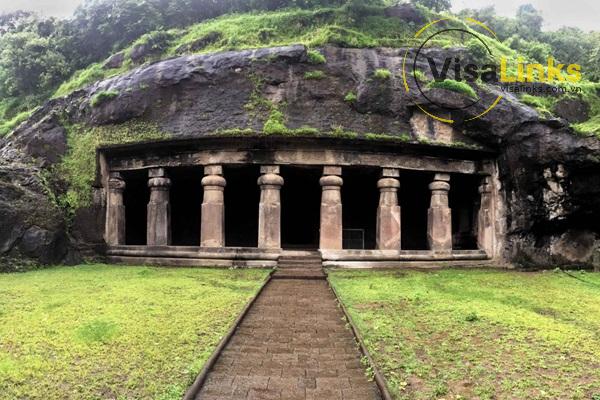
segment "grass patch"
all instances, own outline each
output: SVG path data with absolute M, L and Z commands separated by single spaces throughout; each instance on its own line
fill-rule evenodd
M 2 398 L 79 399 L 180 399 L 243 306 L 257 290 L 266 275 L 265 270 L 222 270 L 181 268 L 177 269 L 97 265 L 64 267 L 17 274 L 0 274 L 0 393 Z
M 464 82 L 460 82 L 455 80 L 450 79 L 446 79 L 442 81 L 433 81 L 428 84 L 428 87 L 431 88 L 443 89 L 466 95 L 466 96 L 477 99 L 478 97 L 475 91 L 471 86 Z
M 556 99 L 548 97 L 534 96 L 526 94 L 522 94 L 520 97 L 520 101 L 525 104 L 530 106 L 536 109 L 540 114 L 550 116 L 552 115 L 552 110 L 551 112 L 553 106 L 556 101 Z
M 326 63 L 326 59 L 324 55 L 323 55 L 319 52 L 315 50 L 308 50 L 307 55 L 309 63 L 317 65 L 318 64 L 324 64 Z
M 273 134 L 283 134 L 289 131 L 285 124 L 285 116 L 280 110 L 275 107 L 274 106 L 270 113 L 268 118 L 265 122 L 263 128 L 263 132 L 268 135 Z
M 348 103 L 355 103 L 358 99 L 357 95 L 353 91 L 349 91 L 344 98 L 344 101 Z
M 357 132 L 345 130 L 343 126 L 332 126 L 332 130 L 330 131 L 328 136 L 339 138 L 353 139 L 358 138 L 359 134 Z
M 332 271 L 329 276 L 365 339 L 366 344 L 390 384 L 395 399 L 463 398 L 496 399 L 514 398 L 525 399 L 589 399 L 600 393 L 600 371 L 597 367 L 600 356 L 600 275 L 581 272 L 573 273 L 576 279 L 561 272 L 528 273 L 475 270 L 445 270 L 433 272 L 402 271 L 374 272 Z
M 97 93 L 91 98 L 90 103 L 91 107 L 95 108 L 101 105 L 118 96 L 119 92 L 115 90 L 110 90 L 108 91 L 102 91 Z
M 23 122 L 29 118 L 33 112 L 33 111 L 25 111 L 18 114 L 11 119 L 0 123 L 0 137 L 6 136 L 10 133 L 16 128 Z
M 595 115 L 588 120 L 584 122 L 571 125 L 575 132 L 583 136 L 595 136 L 600 139 L 600 115 Z
M 304 73 L 304 79 L 311 80 L 320 80 L 326 78 L 326 74 L 322 71 L 318 70 L 314 71 L 308 71 Z
M 391 78 L 392 74 L 390 70 L 383 68 L 379 68 L 374 71 L 374 76 L 376 79 L 383 80 L 387 80 Z
M 410 135 L 405 133 L 398 135 L 393 135 L 382 133 L 366 133 L 365 138 L 369 140 L 380 141 L 387 141 L 408 142 L 412 140 Z
M 55 92 L 52 97 L 55 98 L 66 96 L 75 91 L 83 88 L 95 82 L 109 78 L 123 73 L 130 69 L 132 65 L 124 64 L 122 68 L 110 69 L 104 69 L 100 63 L 95 63 L 85 69 L 78 71 L 67 81 L 61 84 Z

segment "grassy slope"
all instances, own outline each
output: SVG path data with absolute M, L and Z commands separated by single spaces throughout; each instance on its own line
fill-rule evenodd
M 239 270 L 174 269 L 92 265 L 72 268 L 67 267 L 19 274 L 0 274 L 0 398 L 54 399 L 131 398 L 178 399 L 197 374 L 217 343 L 250 297 L 255 293 L 267 271 Z
M 475 271 L 445 270 L 436 272 L 334 272 L 329 276 L 364 336 L 371 352 L 391 384 L 396 399 L 558 399 L 600 399 L 600 275 L 577 273 L 578 280 L 561 273 L 523 273 L 499 271 Z

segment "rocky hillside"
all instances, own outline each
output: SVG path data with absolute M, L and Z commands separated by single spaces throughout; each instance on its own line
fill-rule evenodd
M 302 45 L 282 47 L 182 56 L 146 65 L 79 90 L 64 98 L 51 100 L 38 110 L 9 137 L 0 141 L 0 248 L 5 268 L 15 259 L 44 263 L 68 262 L 101 253 L 103 224 L 99 192 L 94 187 L 94 149 L 97 144 L 182 136 L 271 134 L 290 135 L 336 135 L 350 140 L 358 134 L 376 140 L 420 141 L 410 122 L 415 113 L 414 100 L 403 90 L 401 78 L 397 72 L 404 53 L 402 49 L 358 49 L 329 46 L 309 51 Z M 567 121 L 557 118 L 543 118 L 536 110 L 509 96 L 482 118 L 469 123 L 458 122 L 457 129 L 472 140 L 498 152 L 503 194 L 507 198 L 508 211 L 506 255 L 512 262 L 528 266 L 587 265 L 600 262 L 600 139 L 575 135 Z M 465 101 L 464 95 L 441 89 L 431 89 L 429 95 L 441 102 L 458 105 Z M 473 107 L 452 116 L 459 122 L 476 115 L 484 110 Z M 483 100 L 495 98 L 499 88 L 478 88 L 478 94 Z M 378 68 L 395 72 L 384 78 L 375 76 Z M 437 57 L 437 50 L 430 49 L 431 56 Z

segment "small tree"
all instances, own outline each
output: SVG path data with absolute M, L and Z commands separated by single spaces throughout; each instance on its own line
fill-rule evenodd
M 6 33 L 0 37 L 0 96 L 19 96 L 44 93 L 50 90 L 63 79 L 68 70 L 67 64 L 63 56 L 54 49 L 49 39 L 41 37 L 33 32 L 18 32 L 16 33 Z

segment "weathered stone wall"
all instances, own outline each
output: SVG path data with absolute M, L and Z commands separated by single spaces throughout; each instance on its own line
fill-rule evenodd
M 399 71 L 404 51 L 400 49 L 347 49 L 328 47 L 322 50 L 328 62 L 321 65 L 310 65 L 303 46 L 180 57 L 145 66 L 78 91 L 66 98 L 52 100 L 39 110 L 8 139 L 0 139 L 0 199 L 3 203 L 0 254 L 29 257 L 40 262 L 58 262 L 77 254 L 69 250 L 93 242 L 89 249 L 96 251 L 101 248 L 102 218 L 98 218 L 101 208 L 78 210 L 69 230 L 64 216 L 52 203 L 41 171 L 47 171 L 61 159 L 67 148 L 67 136 L 62 124 L 66 122 L 93 125 L 116 124 L 133 119 L 151 121 L 176 137 L 205 135 L 229 129 L 249 129 L 260 132 L 273 107 L 284 113 L 287 129 L 310 127 L 322 132 L 343 131 L 382 133 L 423 141 L 436 141 L 462 145 L 480 144 L 498 152 L 500 193 L 507 200 L 505 255 L 516 262 L 548 266 L 562 264 L 590 265 L 597 256 L 600 234 L 600 140 L 575 136 L 562 119 L 543 120 L 530 108 L 508 95 L 497 107 L 480 119 L 467 123 L 460 122 L 483 111 L 477 106 L 451 115 L 457 122 L 452 128 L 425 119 L 415 111 L 414 102 L 419 100 L 404 91 Z M 434 90 L 430 93 L 438 102 L 459 105 L 463 100 L 460 95 L 442 90 Z M 90 106 L 90 98 L 107 89 L 120 94 L 94 107 Z M 482 104 L 488 104 L 499 92 L 493 88 L 479 91 Z M 390 79 L 376 79 L 372 72 L 377 68 L 387 68 L 395 73 Z M 305 79 L 305 71 L 323 71 L 323 79 Z M 356 94 L 356 101 L 343 100 L 350 91 Z M 436 58 L 437 50 L 430 49 L 430 55 Z M 64 189 L 49 187 L 57 193 Z

